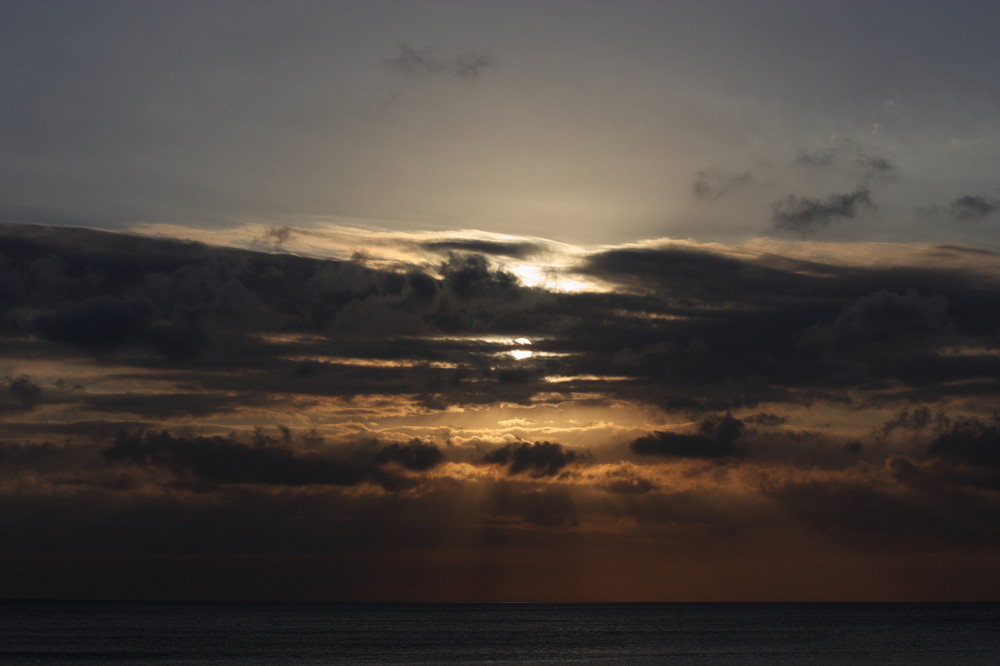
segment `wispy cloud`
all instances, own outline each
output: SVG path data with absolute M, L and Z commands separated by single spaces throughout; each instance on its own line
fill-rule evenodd
M 406 76 L 422 76 L 447 75 L 465 79 L 475 79 L 482 76 L 486 69 L 496 64 L 496 58 L 488 54 L 479 52 L 471 52 L 453 56 L 442 55 L 436 47 L 430 46 L 419 48 L 402 42 L 397 47 L 395 55 L 384 59 L 382 63 L 390 70 Z
M 693 188 L 694 197 L 699 200 L 706 201 L 711 201 L 719 199 L 732 191 L 740 188 L 751 182 L 752 178 L 751 172 L 747 171 L 732 173 L 725 173 L 714 170 L 703 170 L 697 172 Z

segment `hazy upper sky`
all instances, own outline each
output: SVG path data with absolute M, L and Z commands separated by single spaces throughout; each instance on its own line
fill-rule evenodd
M 247 221 L 293 225 L 333 219 L 386 228 L 427 229 L 473 228 L 509 233 L 531 233 L 571 242 L 617 242 L 662 236 L 728 241 L 764 235 L 829 239 L 944 240 L 996 243 L 1000 197 L 1000 48 L 994 34 L 1000 11 L 996 2 L 504 2 L 4 2 L 0 8 L 0 217 L 7 221 L 57 222 L 118 229 L 148 222 L 220 227 Z

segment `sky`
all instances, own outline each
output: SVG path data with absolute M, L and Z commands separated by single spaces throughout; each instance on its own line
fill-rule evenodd
M 994 2 L 198 2 L 11 1 L 0 4 L 0 529 L 0 595 L 10 598 L 263 599 L 456 601 L 832 601 L 997 600 L 1000 591 L 1000 51 L 993 34 L 1000 10 Z

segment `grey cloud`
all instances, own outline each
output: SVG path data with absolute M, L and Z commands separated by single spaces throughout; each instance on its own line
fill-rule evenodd
M 395 55 L 382 61 L 385 66 L 394 71 L 409 76 L 424 76 L 442 74 L 449 74 L 460 78 L 471 79 L 479 78 L 485 69 L 495 64 L 495 58 L 487 53 L 472 52 L 453 57 L 441 56 L 433 46 L 418 48 L 401 42 Z
M 900 170 L 894 165 L 886 159 L 882 157 L 861 155 L 856 158 L 855 165 L 862 179 L 866 183 L 870 183 L 885 184 L 893 182 L 898 179 Z
M 286 225 L 284 226 L 272 226 L 257 239 L 255 239 L 254 244 L 270 245 L 271 249 L 276 250 L 282 250 L 285 246 L 296 234 L 294 230 Z
M 978 222 L 995 212 L 1000 206 L 1000 202 L 977 195 L 964 195 L 955 199 L 949 206 L 947 211 L 954 219 L 965 222 Z
M 875 205 L 867 188 L 860 188 L 852 193 L 831 195 L 823 200 L 800 197 L 793 195 L 772 204 L 772 215 L 773 229 L 777 231 L 810 234 L 842 220 L 856 218 L 862 211 L 873 209 Z
M 693 194 L 696 199 L 704 201 L 713 201 L 721 198 L 730 192 L 747 184 L 751 181 L 753 175 L 749 171 L 734 173 L 723 173 L 716 170 L 703 170 L 697 172 L 693 188 Z
M 398 44 L 398 53 L 391 58 L 384 59 L 383 63 L 392 70 L 408 75 L 421 75 L 432 74 L 442 71 L 447 65 L 435 55 L 433 47 L 426 47 L 421 49 L 415 48 L 406 43 Z
M 837 156 L 837 151 L 832 149 L 810 152 L 801 151 L 796 158 L 795 163 L 816 167 L 828 167 L 833 165 Z
M 478 78 L 484 69 L 495 64 L 495 58 L 487 54 L 475 52 L 467 54 L 461 55 L 454 60 L 454 73 L 461 78 Z
M 896 181 L 900 174 L 899 168 L 884 157 L 867 153 L 849 142 L 838 147 L 809 152 L 801 151 L 795 159 L 795 164 L 817 169 L 828 169 L 833 168 L 845 174 L 859 179 L 867 185 L 879 184 L 883 185 Z

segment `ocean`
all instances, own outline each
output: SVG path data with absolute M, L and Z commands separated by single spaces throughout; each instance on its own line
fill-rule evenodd
M 197 603 L 0 601 L 0 664 L 41 664 L 260 665 L 309 664 L 803 664 L 1000 664 L 1000 604 L 555 604 Z

